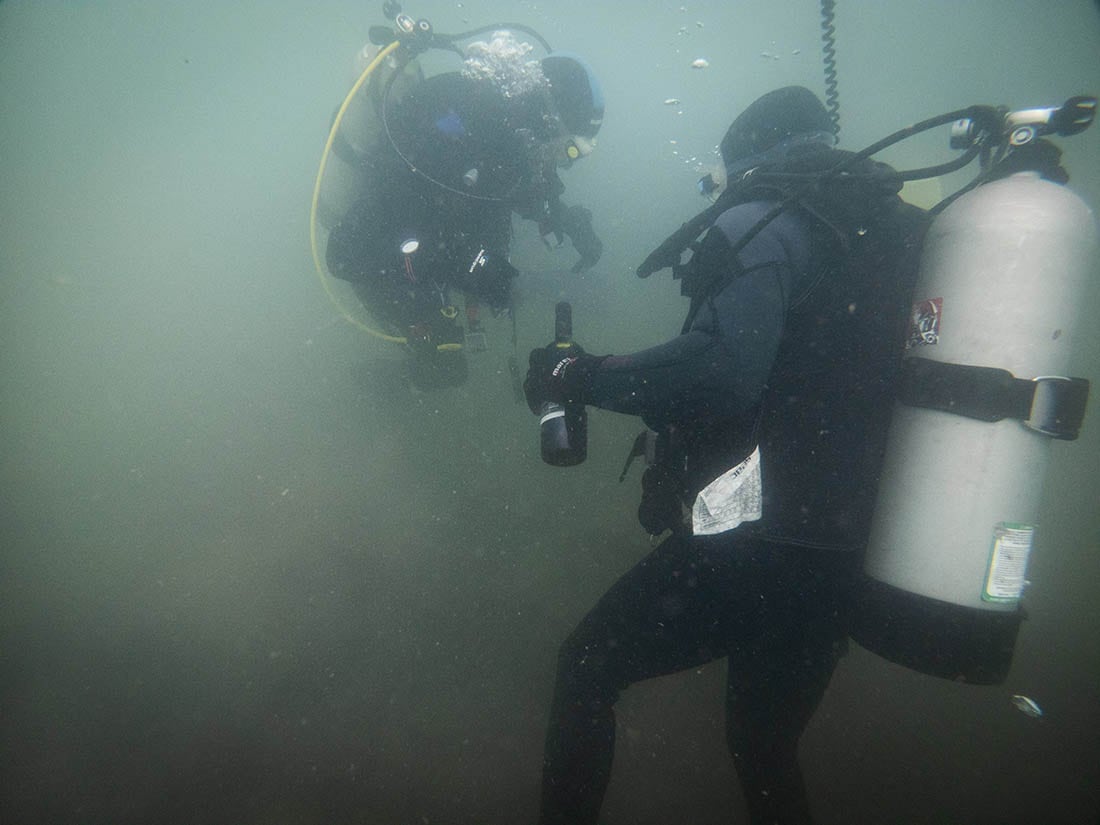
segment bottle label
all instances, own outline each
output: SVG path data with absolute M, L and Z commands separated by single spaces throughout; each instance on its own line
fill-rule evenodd
M 1026 569 L 1032 547 L 1034 530 L 1034 525 L 1001 522 L 995 526 L 987 573 L 981 596 L 982 601 L 1000 603 L 1012 603 L 1019 600 L 1026 584 Z
M 563 407 L 555 405 L 546 410 L 540 418 L 540 426 L 556 418 L 561 418 L 565 416 L 565 411 Z

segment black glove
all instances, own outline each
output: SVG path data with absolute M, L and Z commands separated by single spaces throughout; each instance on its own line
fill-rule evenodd
M 532 350 L 529 357 L 529 368 L 524 384 L 524 394 L 532 414 L 539 414 L 542 403 L 551 402 L 562 404 L 584 404 L 587 380 L 606 356 L 590 356 L 575 344 L 566 348 L 559 348 L 555 343 L 545 347 Z
M 576 273 L 586 270 L 598 262 L 602 254 L 603 245 L 592 227 L 592 215 L 589 210 L 581 206 L 572 206 L 564 209 L 560 217 L 560 227 L 562 232 L 569 237 L 580 258 L 570 271 Z

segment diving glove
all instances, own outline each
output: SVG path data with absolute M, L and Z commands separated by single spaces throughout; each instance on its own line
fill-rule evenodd
M 592 225 L 592 213 L 587 209 L 578 205 L 565 208 L 560 217 L 560 223 L 561 231 L 569 237 L 580 257 L 571 270 L 575 274 L 590 268 L 598 262 L 602 255 L 603 246 Z
M 542 404 L 547 401 L 562 404 L 584 404 L 587 384 L 590 377 L 607 356 L 590 356 L 575 344 L 563 349 L 551 344 L 545 347 L 532 350 L 529 357 L 529 368 L 524 384 L 524 394 L 532 414 L 539 414 Z

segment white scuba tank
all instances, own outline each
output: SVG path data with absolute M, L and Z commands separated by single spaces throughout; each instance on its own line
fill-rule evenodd
M 1053 439 L 1037 430 L 1044 405 L 1060 381 L 1037 381 L 1030 423 L 1013 417 L 989 422 L 942 410 L 896 403 L 865 565 L 872 597 L 864 604 L 854 637 L 874 652 L 922 671 L 970 681 L 1000 681 L 1007 672 L 1018 624 L 1018 603 L 1025 584 L 1026 564 L 1038 531 L 1041 491 Z M 1074 342 L 1073 331 L 1086 281 L 1093 273 L 1097 259 L 1097 227 L 1090 209 L 1071 190 L 1030 173 L 1017 173 L 964 194 L 934 221 L 925 239 L 914 299 L 913 325 L 905 356 L 943 363 L 1001 368 L 1021 380 L 1066 375 Z

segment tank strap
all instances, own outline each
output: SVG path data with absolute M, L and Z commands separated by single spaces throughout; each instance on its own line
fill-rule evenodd
M 943 411 L 991 423 L 1007 418 L 1021 420 L 1029 429 L 1059 440 L 1076 440 L 1083 420 L 1090 386 L 1087 379 L 1055 376 L 1042 376 L 1031 379 L 1016 378 L 1009 371 L 998 368 L 946 363 L 915 357 L 905 359 L 898 400 L 909 406 Z

